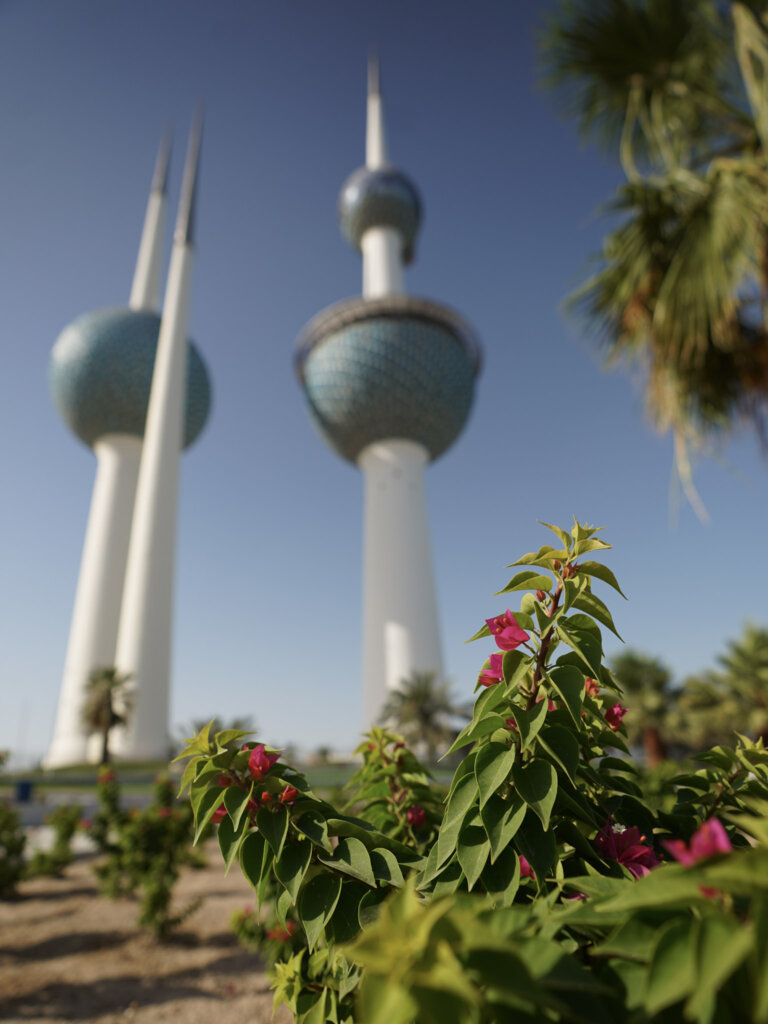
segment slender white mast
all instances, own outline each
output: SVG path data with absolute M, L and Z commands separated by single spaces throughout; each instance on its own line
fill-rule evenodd
M 97 468 L 77 587 L 58 709 L 52 742 L 44 762 L 47 768 L 86 762 L 89 756 L 88 736 L 82 719 L 89 674 L 97 668 L 110 666 L 114 663 L 127 556 L 141 451 L 141 439 L 133 435 L 112 433 L 98 438 L 94 445 Z M 139 249 L 129 304 L 131 309 L 156 311 L 158 303 L 158 282 L 167 196 L 167 181 L 170 151 L 170 136 L 166 134 L 158 153 Z
M 402 255 L 402 240 L 395 228 L 384 226 L 370 227 L 364 234 L 360 242 L 363 262 L 363 297 L 372 298 L 403 294 L 405 290 Z M 370 170 L 384 170 L 388 165 L 378 61 L 373 55 L 369 58 L 368 73 L 366 136 L 366 167 Z
M 187 330 L 193 261 L 194 209 L 203 119 L 198 114 L 191 131 L 164 303 L 141 459 L 115 660 L 118 670 L 131 675 L 134 690 L 128 726 L 115 736 L 115 753 L 124 758 L 166 757 L 168 750 L 169 690 L 174 562 L 179 463 L 183 437 L 186 390 Z

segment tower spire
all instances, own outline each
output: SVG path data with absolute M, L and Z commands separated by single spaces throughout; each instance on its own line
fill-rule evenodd
M 167 127 L 158 151 L 145 217 L 129 301 L 129 308 L 137 310 L 157 311 L 159 302 L 159 281 L 163 242 L 163 233 L 167 200 L 167 186 L 171 147 L 171 129 Z
M 370 53 L 368 63 L 367 117 L 366 126 L 366 167 L 371 170 L 379 170 L 387 165 L 386 142 L 384 129 L 383 110 L 380 88 L 380 77 L 378 55 L 374 52 Z
M 120 671 L 130 673 L 134 689 L 133 708 L 128 727 L 115 736 L 115 751 L 124 758 L 162 757 L 168 748 L 169 689 L 172 621 L 172 606 L 179 462 L 183 437 L 187 363 L 187 331 L 192 275 L 195 194 L 202 134 L 202 116 L 198 110 L 193 122 L 188 146 L 149 401 L 129 549 L 115 662 Z

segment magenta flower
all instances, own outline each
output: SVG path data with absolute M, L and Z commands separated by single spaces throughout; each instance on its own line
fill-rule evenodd
M 297 789 L 289 785 L 287 785 L 280 795 L 280 802 L 283 804 L 291 804 L 295 802 L 299 795 Z
M 621 864 L 636 878 L 649 874 L 650 870 L 661 863 L 652 848 L 645 844 L 646 837 L 642 835 L 637 827 L 624 828 L 617 826 L 610 819 L 593 840 L 598 849 L 604 856 Z
M 511 611 L 507 609 L 505 613 L 494 618 L 485 621 L 499 648 L 503 650 L 513 650 L 529 639 L 529 634 L 519 626 Z
M 622 706 L 619 702 L 607 709 L 605 716 L 605 720 L 607 724 L 613 731 L 617 731 L 621 726 L 623 718 L 629 709 Z
M 520 874 L 521 879 L 528 877 L 535 881 L 536 876 L 534 871 L 527 859 L 523 854 L 519 854 Z
M 210 820 L 216 824 L 220 823 L 227 813 L 224 803 L 221 803 L 214 812 Z
M 720 853 L 726 853 L 732 851 L 732 844 L 722 824 L 716 818 L 704 822 L 691 839 L 690 844 L 686 845 L 682 840 L 663 841 L 664 846 L 674 859 L 685 866 L 689 866 Z
M 252 750 L 249 759 L 248 764 L 251 776 L 255 779 L 261 779 L 279 759 L 279 754 L 267 754 L 264 744 L 256 744 Z
M 494 653 L 489 656 L 490 667 L 481 672 L 478 680 L 482 686 L 486 687 L 500 682 L 503 678 L 503 654 Z
M 407 819 L 412 828 L 417 829 L 422 828 L 425 823 L 426 815 L 424 809 L 419 806 L 413 806 L 407 810 Z

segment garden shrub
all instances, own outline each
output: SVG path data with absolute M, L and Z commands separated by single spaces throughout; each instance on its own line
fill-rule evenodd
M 39 850 L 34 853 L 27 866 L 27 876 L 44 875 L 60 876 L 73 859 L 71 844 L 74 835 L 80 823 L 82 810 L 80 804 L 74 805 L 62 805 L 53 810 L 46 818 L 46 824 L 54 829 L 54 841 L 50 850 Z
M 24 861 L 24 852 L 26 844 L 26 836 L 20 823 L 17 812 L 5 802 L 0 801 L 0 898 L 7 898 L 14 895 L 18 883 L 23 877 L 25 868 Z
M 109 778 L 109 812 L 100 823 L 106 855 L 94 868 L 102 892 L 112 898 L 139 895 L 139 923 L 161 941 L 200 906 L 201 900 L 192 901 L 182 912 L 173 913 L 171 907 L 174 888 L 182 865 L 200 866 L 204 861 L 192 847 L 193 817 L 189 805 L 176 803 L 173 784 L 165 777 L 156 779 L 152 803 L 144 810 L 135 809 L 127 813 L 119 810 L 119 798 L 114 802 L 111 787 L 117 783 Z
M 519 610 L 496 613 L 472 638 L 494 644 L 478 676 L 473 717 L 451 748 L 465 751 L 445 796 L 395 734 L 375 728 L 359 749 L 363 764 L 353 780 L 352 815 L 314 794 L 306 779 L 266 745 L 243 742 L 245 732 L 204 730 L 187 746 L 182 791 L 188 788 L 198 836 L 214 820 L 227 871 L 235 862 L 282 926 L 295 922 L 290 943 L 283 943 L 273 967 L 275 1001 L 292 1009 L 299 1024 L 485 1024 L 531 1021 L 626 1022 L 768 1022 L 768 750 L 744 737 L 698 756 L 698 765 L 671 778 L 649 806 L 625 739 L 621 691 L 604 662 L 601 627 L 617 632 L 609 609 L 592 588 L 596 581 L 622 593 L 611 570 L 588 556 L 607 547 L 595 529 L 576 523 L 570 532 L 549 525 L 558 540 L 518 559 L 515 574 L 500 594 L 521 596 Z

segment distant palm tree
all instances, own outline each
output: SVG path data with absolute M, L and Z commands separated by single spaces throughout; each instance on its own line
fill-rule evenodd
M 629 650 L 614 658 L 611 665 L 611 671 L 625 692 L 625 697 L 630 711 L 625 720 L 630 743 L 640 742 L 643 748 L 646 767 L 654 767 L 667 759 L 671 717 L 677 696 L 671 688 L 671 674 L 665 665 L 655 658 Z
M 121 674 L 114 666 L 104 666 L 93 670 L 90 674 L 86 691 L 86 698 L 82 712 L 83 722 L 88 732 L 99 732 L 102 736 L 102 748 L 100 764 L 104 765 L 110 762 L 109 741 L 109 733 L 115 725 L 125 725 L 130 714 L 131 701 L 128 689 L 131 674 Z
M 413 671 L 409 677 L 401 681 L 401 688 L 392 692 L 381 714 L 381 723 L 390 725 L 402 734 L 407 743 L 433 764 L 437 759 L 438 750 L 452 742 L 456 734 L 450 722 L 456 717 L 467 718 L 466 711 L 454 704 L 446 682 L 438 682 L 436 673 Z

